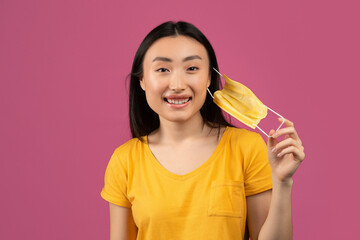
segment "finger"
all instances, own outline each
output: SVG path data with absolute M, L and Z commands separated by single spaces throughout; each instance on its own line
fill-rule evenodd
M 278 118 L 279 122 L 285 121 L 284 122 L 285 126 L 290 126 L 294 127 L 294 123 L 289 120 L 285 118 Z
M 272 136 L 275 132 L 275 130 L 271 129 L 271 130 L 268 135 L 271 136 L 269 138 L 268 136 L 267 142 L 267 146 L 271 148 L 273 148 L 278 142 L 275 138 L 271 137 Z
M 281 122 L 284 120 L 284 125 L 288 127 L 292 127 L 294 128 L 294 132 L 292 136 L 292 137 L 297 138 L 298 138 L 299 143 L 302 144 L 301 140 L 296 130 L 295 131 L 294 123 L 291 121 L 285 118 L 278 118 L 278 121 Z M 285 138 L 287 138 L 286 135 Z M 278 136 L 273 136 L 276 137 Z M 284 127 L 283 129 L 285 129 Z M 278 130 L 277 132 L 279 132 Z
M 290 127 L 285 127 L 287 128 L 283 128 L 279 129 L 276 133 L 274 133 L 272 137 L 277 138 L 284 135 L 289 135 L 291 138 L 296 139 L 301 145 L 301 141 L 295 129 L 296 128 Z
M 290 153 L 294 154 L 295 158 L 300 161 L 304 161 L 303 160 L 305 157 L 305 153 L 299 149 L 294 146 L 289 146 L 291 147 L 288 147 L 282 150 L 277 156 L 278 157 L 280 157 L 286 154 L 290 154 Z
M 281 150 L 290 146 L 294 146 L 298 148 L 299 149 L 303 148 L 302 147 L 295 139 L 291 138 L 288 138 L 284 140 L 275 145 L 273 149 L 272 148 L 272 152 L 276 153 L 281 151 Z
M 273 134 L 273 137 L 276 138 L 283 135 L 288 134 L 293 136 L 291 137 L 298 137 L 296 132 L 295 128 L 291 127 L 285 127 L 287 128 L 282 128 L 277 131 Z

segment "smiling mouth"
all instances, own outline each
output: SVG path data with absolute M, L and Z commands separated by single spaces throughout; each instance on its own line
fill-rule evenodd
M 191 99 L 191 97 L 184 99 L 170 99 L 164 98 L 165 101 L 171 104 L 178 105 L 179 105 L 189 102 Z

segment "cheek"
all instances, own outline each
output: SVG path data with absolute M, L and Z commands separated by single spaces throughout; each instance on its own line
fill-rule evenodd
M 145 92 L 147 101 L 149 106 L 156 112 L 156 107 L 162 104 L 162 96 L 164 92 L 164 88 L 165 89 L 163 85 L 160 81 L 154 79 L 148 78 L 146 82 L 146 90 Z
M 210 85 L 210 81 L 207 74 L 203 74 L 203 75 L 198 77 L 193 81 L 194 85 L 193 85 L 197 90 L 198 91 L 202 91 L 200 92 L 206 91 L 207 87 Z
M 149 96 L 153 97 L 157 96 L 157 98 L 159 94 L 162 95 L 162 91 L 163 93 L 165 87 L 162 85 L 165 85 L 160 83 L 162 82 L 157 81 L 153 80 L 155 81 L 149 81 L 147 85 L 146 86 L 146 92 Z
M 159 111 L 158 111 L 162 103 L 161 102 L 159 97 L 152 92 L 148 91 L 148 89 L 147 88 L 146 95 L 146 99 L 147 103 L 152 110 L 156 113 L 159 114 Z
M 147 87 L 149 87 L 154 91 L 162 89 L 166 83 L 167 79 L 163 77 L 156 76 L 155 74 L 148 74 L 147 77 Z

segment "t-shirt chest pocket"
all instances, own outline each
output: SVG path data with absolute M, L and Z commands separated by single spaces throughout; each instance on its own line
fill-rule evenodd
M 244 181 L 221 180 L 219 181 L 213 181 L 211 185 L 209 202 L 208 211 L 208 216 L 217 216 L 240 217 L 244 217 L 244 213 L 246 212 L 246 201 L 244 189 Z

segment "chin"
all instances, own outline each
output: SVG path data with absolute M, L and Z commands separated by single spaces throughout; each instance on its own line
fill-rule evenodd
M 168 121 L 173 122 L 182 123 L 187 121 L 191 118 L 183 117 L 163 117 L 163 119 Z
M 202 118 L 199 111 L 199 113 L 197 114 L 192 115 L 186 114 L 172 114 L 170 113 L 162 116 L 161 119 L 165 120 L 166 121 L 180 123 L 184 123 L 188 121 L 193 121 L 198 117 Z M 196 115 L 200 114 L 199 115 L 199 116 Z

